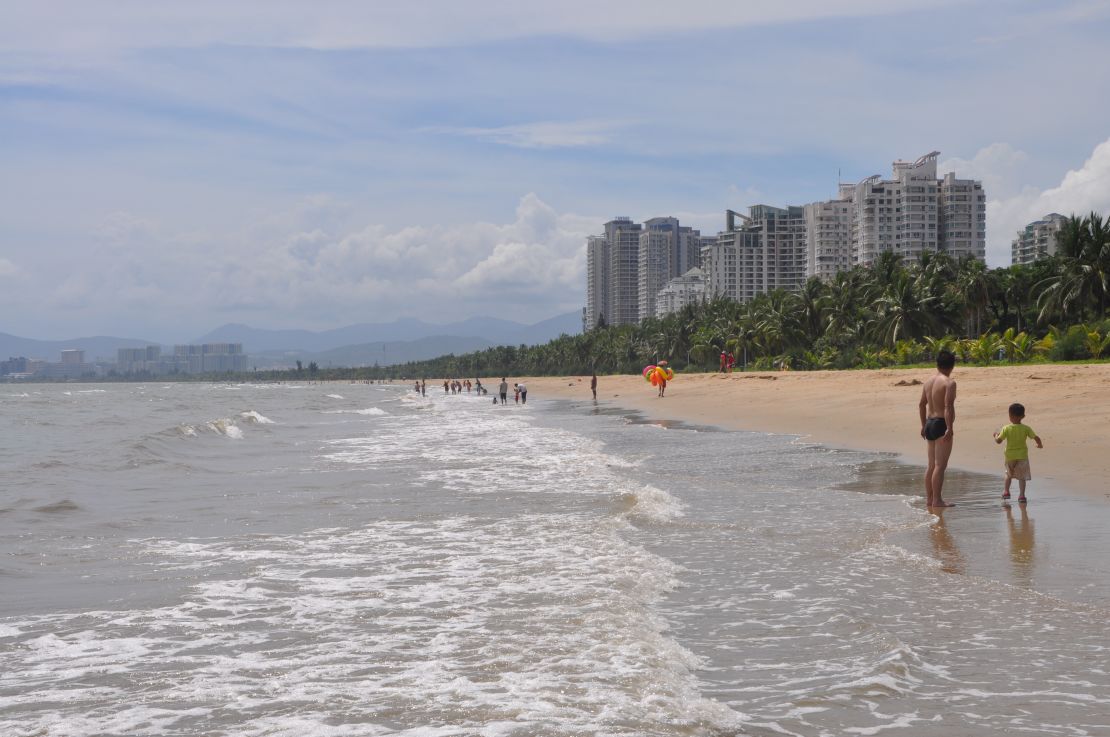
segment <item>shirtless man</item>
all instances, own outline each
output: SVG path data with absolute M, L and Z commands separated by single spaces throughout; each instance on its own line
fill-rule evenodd
M 919 412 L 921 424 L 921 436 L 928 441 L 928 464 L 925 476 L 926 507 L 949 507 L 954 505 L 944 501 L 942 495 L 944 476 L 953 446 L 953 428 L 955 417 L 956 382 L 950 378 L 955 362 L 954 354 L 945 350 L 937 354 L 937 373 L 925 382 L 919 404 Z

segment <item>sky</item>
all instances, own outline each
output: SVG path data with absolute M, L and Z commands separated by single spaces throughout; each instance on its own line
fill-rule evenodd
M 103 334 L 171 342 L 189 340 L 230 321 L 259 327 L 322 329 L 412 316 L 441 324 L 482 314 L 529 323 L 582 308 L 585 290 L 585 238 L 613 216 L 674 216 L 711 234 L 723 228 L 725 208 L 801 204 L 834 196 L 837 183 L 890 172 L 890 162 L 940 150 L 940 169 L 983 180 L 988 199 L 988 264 L 1008 265 L 1010 242 L 1019 228 L 1049 212 L 1110 214 L 1110 0 L 799 0 L 771 3 L 742 0 L 571 0 L 526 3 L 492 0 L 370 3 L 352 0 L 170 3 L 0 0 L 0 332 L 49 340 Z

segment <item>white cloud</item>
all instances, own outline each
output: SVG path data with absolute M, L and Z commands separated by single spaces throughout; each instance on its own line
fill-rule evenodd
M 981 180 L 989 200 L 1010 197 L 1018 193 L 1019 189 L 1018 183 L 1023 180 L 1023 171 L 1029 159 L 1028 155 L 1006 143 L 997 142 L 981 149 L 969 160 L 958 158 L 949 158 L 938 163 L 938 174 L 942 176 L 949 172 L 955 172 L 958 177 Z
M 519 148 L 556 148 L 598 146 L 611 141 L 611 133 L 626 124 L 617 121 L 595 120 L 563 122 L 542 122 L 486 128 L 476 127 L 430 127 L 423 129 L 428 132 L 458 135 Z
M 11 261 L 5 258 L 0 258 L 0 278 L 18 276 L 20 272 L 19 268 Z
M 0 47 L 6 50 L 80 54 L 113 52 L 136 48 L 235 45 L 322 49 L 459 45 L 533 36 L 568 36 L 601 40 L 640 38 L 668 33 L 805 21 L 825 18 L 882 15 L 938 4 L 938 0 L 842 0 L 836 4 L 820 0 L 794 0 L 788 3 L 736 2 L 732 0 L 689 0 L 681 4 L 663 0 L 610 0 L 602 4 L 587 0 L 534 3 L 494 0 L 461 4 L 452 0 L 424 0 L 406 3 L 363 2 L 359 0 L 324 0 L 312 4 L 293 0 L 275 0 L 229 3 L 212 0 L 193 0 L 187 3 L 150 3 L 145 0 L 118 0 L 109 8 L 79 0 L 45 4 L 31 0 L 17 0 L 5 4 L 5 22 L 0 28 Z
M 1058 186 L 1042 190 L 1028 186 L 1019 189 L 1017 172 L 1029 157 L 1006 144 L 996 143 L 981 150 L 969 161 L 955 159 L 944 162 L 941 167 L 956 171 L 960 175 L 982 179 L 988 196 L 987 209 L 988 236 L 987 261 L 994 266 L 1009 265 L 1011 258 L 1011 243 L 1017 232 L 1029 223 L 1051 213 L 1086 215 L 1093 210 L 1102 214 L 1110 213 L 1110 138 L 1098 145 L 1079 169 L 1068 171 Z
M 96 228 L 97 238 L 66 259 L 67 267 L 45 262 L 21 287 L 27 297 L 42 288 L 41 313 L 56 324 L 81 323 L 85 330 L 106 330 L 110 324 L 132 323 L 139 314 L 149 325 L 180 326 L 186 320 L 196 334 L 227 321 L 242 321 L 261 326 L 333 327 L 365 320 L 383 320 L 415 315 L 435 322 L 482 314 L 498 314 L 521 321 L 536 320 L 576 309 L 583 299 L 585 238 L 604 218 L 559 213 L 533 193 L 521 198 L 512 221 L 504 223 L 474 222 L 448 225 L 416 225 L 392 229 L 376 223 L 348 226 L 346 209 L 341 202 L 310 200 L 237 231 L 192 233 L 125 212 L 112 213 Z M 0 260 L 1 275 L 9 262 Z

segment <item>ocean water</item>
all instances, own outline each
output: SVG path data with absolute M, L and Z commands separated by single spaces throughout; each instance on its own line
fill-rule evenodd
M 533 392 L 528 406 L 494 407 L 486 397 L 413 394 L 405 385 L 0 385 L 0 735 L 422 735 L 1110 735 L 1110 505 L 1032 483 L 1029 509 L 1000 505 L 998 478 L 954 473 L 947 494 L 960 503 L 939 518 L 920 509 L 918 470 L 877 455 L 826 449 L 786 437 L 656 423 L 588 402 L 545 402 Z

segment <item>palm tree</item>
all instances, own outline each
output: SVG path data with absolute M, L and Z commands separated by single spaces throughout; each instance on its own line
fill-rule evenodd
M 904 271 L 894 277 L 894 281 L 886 288 L 877 303 L 878 312 L 873 324 L 873 334 L 878 342 L 884 345 L 893 346 L 902 338 L 919 338 L 929 334 L 936 325 L 936 320 L 932 309 L 937 300 L 934 296 L 922 293 L 924 284 L 915 279 L 908 273 Z
M 1055 316 L 1065 322 L 1083 318 L 1090 311 L 1098 320 L 1105 316 L 1110 290 L 1110 227 L 1097 213 L 1093 212 L 1083 219 L 1074 215 L 1066 220 L 1058 236 L 1059 269 L 1038 285 L 1040 312 L 1038 319 L 1043 322 Z
M 973 257 L 967 257 L 960 261 L 955 285 L 966 306 L 965 313 L 967 321 L 968 333 L 977 336 L 982 333 L 981 320 L 983 310 L 990 301 L 991 281 L 985 262 Z
M 803 286 L 797 297 L 799 312 L 798 319 L 803 332 L 808 342 L 812 344 L 824 335 L 827 309 L 827 288 L 821 280 L 812 276 Z

